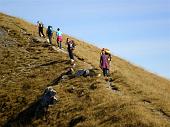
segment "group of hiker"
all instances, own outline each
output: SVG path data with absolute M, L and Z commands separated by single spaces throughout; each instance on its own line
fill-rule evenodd
M 109 71 L 111 60 L 111 54 L 109 49 L 103 48 L 101 51 L 100 57 L 100 61 L 99 65 L 103 72 L 103 76 L 106 77 L 110 76 L 109 75 Z M 68 37 L 66 40 L 67 49 L 71 63 L 74 63 L 74 57 L 73 52 L 75 48 L 75 44 L 74 40 L 70 40 Z M 63 33 L 60 30 L 60 28 L 57 28 L 56 35 L 56 43 L 57 41 L 56 45 L 57 45 L 59 49 L 62 49 L 62 45 L 63 37 L 62 38 Z M 50 26 L 47 27 L 46 34 L 48 38 L 48 41 L 51 45 L 52 43 L 52 39 L 54 31 L 53 30 L 52 26 L 48 25 Z M 38 21 L 37 24 L 38 22 L 38 32 L 40 37 L 45 37 L 44 32 L 43 34 L 43 30 L 44 26 L 42 22 Z
M 73 60 L 74 62 L 74 58 L 73 51 L 75 49 L 75 45 L 74 40 L 69 40 L 71 39 L 67 38 L 66 43 L 69 56 L 72 62 Z M 63 38 L 62 34 L 63 34 L 60 30 L 60 28 L 57 28 L 56 37 L 57 37 L 56 42 L 58 43 L 56 43 L 59 49 L 62 49 L 62 44 Z M 52 26 L 48 25 L 50 26 L 47 27 L 46 34 L 48 38 L 49 39 L 47 39 L 50 44 L 52 44 L 52 39 L 54 31 L 53 30 Z M 40 37 L 45 37 L 44 32 L 43 34 L 43 30 L 44 26 L 42 22 L 38 21 L 37 24 L 38 22 L 38 32 Z
M 57 45 L 61 50 L 62 48 L 62 39 L 63 41 L 62 34 L 63 34 L 60 30 L 60 28 L 58 28 L 56 33 L 57 39 Z M 49 43 L 52 44 L 53 30 L 52 26 L 48 25 L 50 26 L 47 27 L 46 34 L 48 38 Z M 44 26 L 42 22 L 39 21 L 37 22 L 38 26 L 38 32 L 40 37 L 45 37 L 43 30 Z
M 68 79 L 81 76 L 88 77 L 86 76 L 94 77 L 92 76 L 100 77 L 100 74 L 94 68 L 92 69 L 81 69 L 77 71 L 74 71 L 74 64 L 75 66 L 74 56 L 73 52 L 76 46 L 74 40 L 67 38 L 66 41 L 67 49 L 68 53 L 71 63 L 72 66 L 55 81 L 53 81 L 53 85 L 54 84 L 61 80 Z M 44 92 L 42 96 L 39 101 L 39 104 L 36 109 L 36 115 L 41 111 L 42 111 L 46 114 L 49 105 L 51 105 L 55 104 L 58 100 L 55 96 L 56 95 L 56 91 L 51 87 L 47 87 Z M 99 66 L 102 70 L 103 72 L 103 76 L 107 78 L 109 76 L 109 72 L 111 61 L 111 54 L 109 49 L 103 48 L 101 51 L 100 55 L 100 59 Z M 63 34 L 60 30 L 60 28 L 57 28 L 56 35 L 56 44 L 60 50 L 61 49 L 62 49 Z M 54 31 L 53 30 L 52 26 L 49 25 L 47 28 L 46 32 L 46 36 L 48 37 L 47 41 L 52 45 L 52 40 Z M 38 26 L 38 32 L 40 37 L 44 37 L 45 39 L 44 31 L 43 33 L 44 26 L 42 22 L 39 21 L 37 22 Z

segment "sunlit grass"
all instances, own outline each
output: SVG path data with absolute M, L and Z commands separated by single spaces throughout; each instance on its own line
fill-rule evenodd
M 54 88 L 57 92 L 59 99 L 59 103 L 49 108 L 49 117 L 48 122 L 41 120 L 34 120 L 29 124 L 32 126 L 49 126 L 66 127 L 73 123 L 72 121 L 79 118 L 80 120 L 74 125 L 78 127 L 113 127 L 111 126 L 120 127 L 166 127 L 170 126 L 170 82 L 167 80 L 146 71 L 145 70 L 135 66 L 124 60 L 116 56 L 113 55 L 111 67 L 111 78 L 113 79 L 112 84 L 118 88 L 118 91 L 113 91 L 103 77 L 79 77 L 59 82 Z M 50 82 L 61 75 L 70 65 L 68 61 L 69 60 L 67 54 L 54 51 L 47 47 L 43 47 L 43 42 L 35 43 L 31 40 L 34 36 L 38 36 L 36 26 L 17 18 L 7 16 L 3 14 L 0 14 L 0 27 L 7 32 L 0 39 L 0 73 L 1 77 L 0 82 L 0 126 L 7 122 L 9 119 L 17 117 L 18 114 L 28 108 L 39 97 Z M 100 49 L 94 46 L 71 37 L 69 37 L 75 40 L 76 44 L 75 54 L 80 60 L 76 59 L 76 69 L 95 67 L 99 69 L 99 61 Z M 55 61 L 55 63 L 47 66 L 40 66 L 52 62 Z M 64 39 L 63 44 L 68 36 L 68 35 L 64 35 Z M 52 42 L 55 46 L 55 35 Z M 91 85 L 95 85 L 94 89 L 92 89 Z M 1 44 L 7 43 L 6 47 Z M 73 91 L 69 90 L 74 87 Z M 13 126 L 18 122 L 16 121 Z

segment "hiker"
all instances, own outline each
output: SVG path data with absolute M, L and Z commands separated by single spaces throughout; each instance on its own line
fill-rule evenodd
M 50 45 L 51 43 L 52 45 L 52 41 L 53 31 L 52 26 L 48 26 L 46 33 L 48 37 Z
M 62 33 L 58 27 L 56 34 L 57 38 L 57 44 L 60 49 L 62 49 Z
M 64 79 L 78 77 L 82 76 L 85 77 L 89 77 L 87 76 L 94 77 L 100 77 L 100 74 L 99 74 L 97 69 L 93 68 L 94 69 L 80 69 L 76 71 L 71 67 L 72 68 L 69 68 L 65 74 L 63 74 L 61 78 Z
M 56 91 L 50 86 L 46 88 L 43 94 L 39 100 L 38 106 L 37 107 L 35 113 L 36 118 L 44 116 L 46 117 L 49 105 L 53 105 L 57 103 L 58 101 L 58 99 L 54 96 L 56 95 Z
M 106 51 L 103 47 L 102 52 L 100 58 L 100 67 L 103 71 L 103 73 L 104 77 L 109 75 L 109 66 L 111 57 L 109 56 L 112 56 L 107 54 L 109 53 L 106 53 Z
M 78 77 L 82 76 L 85 77 L 100 77 L 101 75 L 99 72 L 99 70 L 95 68 L 89 69 L 80 69 L 76 71 L 72 68 L 74 67 L 70 67 L 68 68 L 67 68 L 66 72 L 63 73 L 58 77 L 52 81 L 49 85 L 52 86 L 57 84 L 61 81 L 63 80 L 67 80 Z
M 66 41 L 67 47 L 67 48 L 70 60 L 74 60 L 73 50 L 75 49 L 75 44 L 73 40 L 69 40 L 69 39 L 68 37 Z
M 84 77 L 90 76 L 91 77 L 100 77 L 100 75 L 101 74 L 97 73 L 97 69 L 79 69 L 81 70 L 77 70 L 75 74 L 75 77 L 83 76 Z
M 44 27 L 42 22 L 39 21 L 37 22 L 38 26 L 38 32 L 40 37 L 43 37 L 41 36 L 45 37 L 44 33 L 43 32 L 43 27 Z
M 45 90 L 41 99 L 41 102 L 42 106 L 45 106 L 43 107 L 55 104 L 57 102 L 57 98 L 55 97 L 56 93 L 56 91 L 50 86 L 51 87 L 47 87 Z

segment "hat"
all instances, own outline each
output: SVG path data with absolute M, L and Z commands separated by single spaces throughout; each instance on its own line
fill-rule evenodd
M 106 50 L 104 49 L 106 48 L 102 48 L 102 51 Z

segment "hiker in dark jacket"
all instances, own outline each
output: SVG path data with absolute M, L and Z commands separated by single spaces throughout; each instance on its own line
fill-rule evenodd
M 51 43 L 52 45 L 52 41 L 53 31 L 52 26 L 48 26 L 46 33 L 48 37 L 50 45 Z
M 56 93 L 56 91 L 51 87 L 47 87 L 45 90 L 41 99 L 41 105 L 44 107 L 49 107 L 47 106 L 52 105 L 56 103 L 57 102 L 57 98 L 55 97 Z
M 74 60 L 73 50 L 75 49 L 75 44 L 73 40 L 69 40 L 69 38 L 67 38 L 66 45 L 67 43 L 67 48 L 70 60 Z
M 105 49 L 102 49 L 102 52 L 100 58 L 100 67 L 103 71 L 103 75 L 106 76 L 108 76 L 109 72 L 109 55 L 106 55 Z
M 37 118 L 45 116 L 46 120 L 47 119 L 47 115 L 48 107 L 51 105 L 53 105 L 57 103 L 58 102 L 58 98 L 56 96 L 56 91 L 50 86 L 46 88 L 43 94 L 40 98 L 38 102 L 39 102 L 36 108 L 35 113 L 35 117 Z
M 44 33 L 43 32 L 43 23 L 39 21 L 37 22 L 38 24 L 38 31 L 40 38 L 41 36 L 45 37 Z
M 67 72 L 62 73 L 60 76 L 53 80 L 50 84 L 52 86 L 57 84 L 61 81 L 63 80 L 67 80 L 78 77 L 82 76 L 85 77 L 100 77 L 101 75 L 99 72 L 99 70 L 95 68 L 87 69 L 80 69 L 75 71 L 72 67 L 70 67 L 65 71 Z

